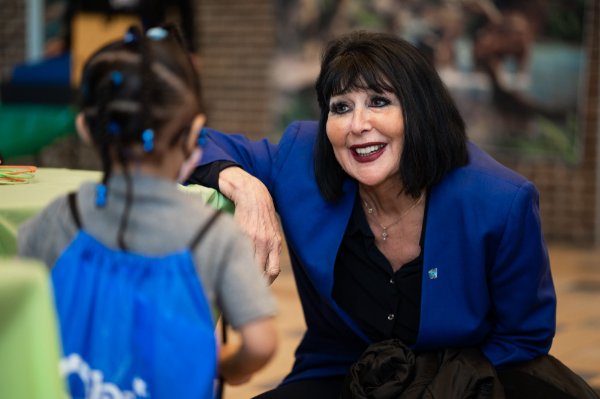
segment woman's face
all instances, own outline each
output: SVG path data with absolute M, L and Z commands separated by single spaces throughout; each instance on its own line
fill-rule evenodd
M 397 96 L 391 92 L 378 93 L 370 90 L 359 89 L 331 97 L 329 104 L 329 112 L 326 127 L 327 136 L 332 145 L 336 159 L 346 173 L 362 184 L 369 186 L 376 186 L 393 179 L 396 185 L 399 181 L 400 158 L 404 143 L 404 121 L 401 107 Z

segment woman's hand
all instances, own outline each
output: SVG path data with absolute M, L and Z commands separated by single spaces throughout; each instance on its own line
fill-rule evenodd
M 280 272 L 280 257 L 282 242 L 281 231 L 279 222 L 270 193 L 262 182 L 239 167 L 230 167 L 221 171 L 219 175 L 219 190 L 235 203 L 235 219 L 242 229 L 252 240 L 255 252 L 255 258 L 264 271 L 270 284 L 276 279 Z

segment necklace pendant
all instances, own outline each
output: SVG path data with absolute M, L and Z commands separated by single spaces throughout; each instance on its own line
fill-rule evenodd
M 385 242 L 387 240 L 388 234 L 386 229 L 384 227 L 382 234 L 382 238 Z

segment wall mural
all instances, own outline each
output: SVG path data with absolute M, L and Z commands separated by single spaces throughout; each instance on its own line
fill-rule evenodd
M 279 95 L 276 111 L 281 128 L 294 119 L 316 119 L 318 115 L 313 85 L 318 72 L 320 53 L 325 42 L 338 34 L 357 29 L 393 32 L 419 47 L 432 61 L 454 97 L 467 125 L 469 137 L 496 156 L 556 160 L 574 164 L 579 161 L 581 152 L 581 110 L 586 60 L 584 41 L 586 0 L 296 0 L 290 1 L 278 0 L 278 48 L 273 74 Z

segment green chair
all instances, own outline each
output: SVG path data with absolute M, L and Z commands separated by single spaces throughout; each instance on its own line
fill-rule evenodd
M 2 104 L 0 106 L 0 141 L 1 145 L 0 152 L 7 162 L 14 157 L 36 154 L 59 138 L 74 135 L 76 131 L 74 122 L 76 114 L 76 109 L 69 106 L 34 104 Z

